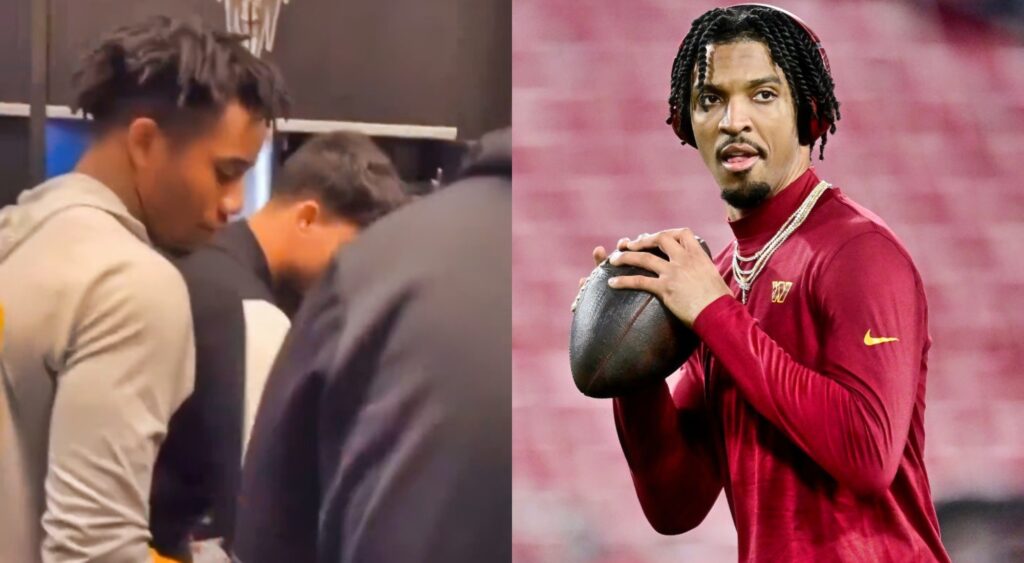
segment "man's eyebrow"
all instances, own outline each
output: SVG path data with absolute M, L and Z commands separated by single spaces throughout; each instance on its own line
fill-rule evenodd
M 776 76 L 769 76 L 750 81 L 747 84 L 748 88 L 752 88 L 763 85 L 768 84 L 772 84 L 776 85 L 781 86 L 782 84 L 781 80 Z
M 746 83 L 746 88 L 750 89 L 769 84 L 780 86 L 783 84 L 777 76 L 768 76 L 752 80 Z M 702 88 L 695 88 L 695 91 L 701 93 L 723 94 L 723 90 L 713 83 L 705 82 Z
M 695 87 L 695 92 L 699 94 L 711 93 L 712 94 L 722 94 L 723 90 L 711 83 L 705 82 L 702 87 Z

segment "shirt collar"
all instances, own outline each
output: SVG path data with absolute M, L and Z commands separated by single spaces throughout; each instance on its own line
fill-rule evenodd
M 752 254 L 765 244 L 782 226 L 820 181 L 811 167 L 790 184 L 740 219 L 728 221 L 739 246 L 739 252 L 744 255 Z

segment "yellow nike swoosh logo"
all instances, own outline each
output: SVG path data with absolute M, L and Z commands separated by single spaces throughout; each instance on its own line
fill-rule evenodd
M 899 338 L 893 337 L 871 337 L 871 330 L 869 329 L 866 333 L 864 337 L 864 344 L 868 346 L 872 346 L 885 343 L 899 341 Z

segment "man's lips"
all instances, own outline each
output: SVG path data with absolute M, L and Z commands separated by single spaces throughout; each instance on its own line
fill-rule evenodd
M 733 143 L 722 148 L 718 153 L 718 157 L 724 168 L 732 172 L 740 172 L 748 170 L 754 166 L 761 158 L 760 151 L 749 145 L 743 144 Z
M 740 172 L 748 170 L 754 166 L 760 159 L 760 157 L 756 155 L 750 156 L 736 156 L 728 158 L 722 161 L 723 167 L 732 172 Z

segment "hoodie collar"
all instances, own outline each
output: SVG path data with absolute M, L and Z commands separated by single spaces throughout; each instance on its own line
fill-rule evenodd
M 131 215 L 124 204 L 111 189 L 94 178 L 85 174 L 74 172 L 55 177 L 19 195 L 16 204 L 0 209 L 0 257 L 7 254 L 50 218 L 62 211 L 76 207 L 90 207 L 104 211 L 112 215 L 131 233 L 144 243 L 151 244 L 144 224 Z

